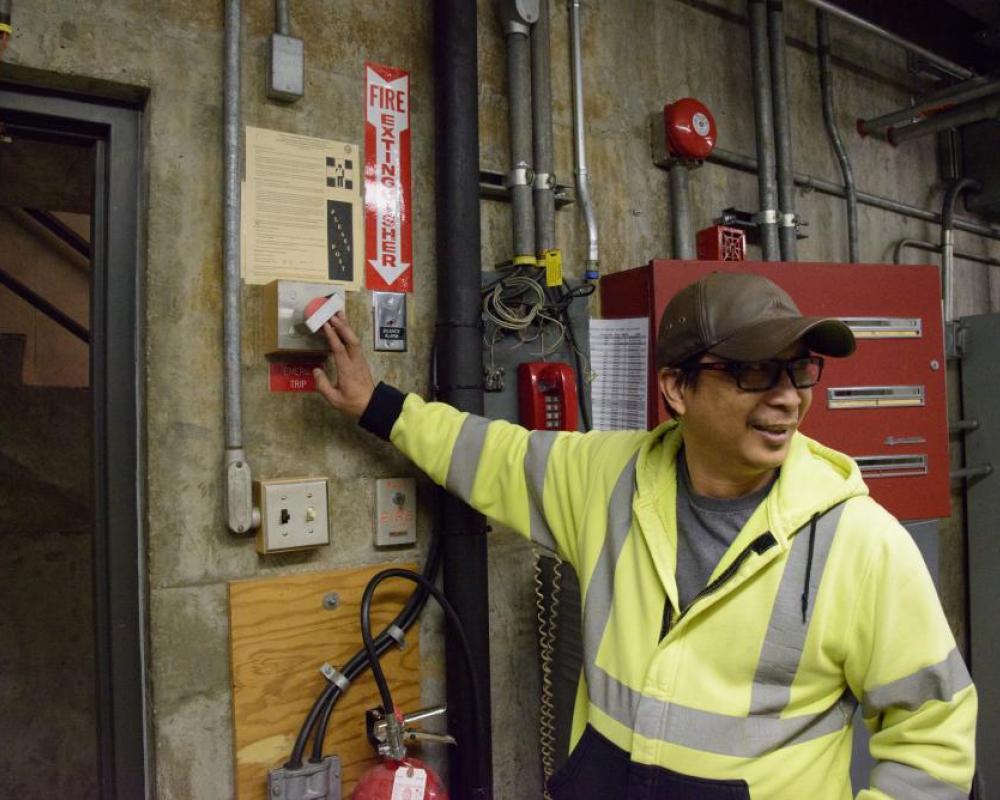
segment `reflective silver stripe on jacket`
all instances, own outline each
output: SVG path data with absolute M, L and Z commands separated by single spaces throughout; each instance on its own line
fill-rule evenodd
M 597 656 L 601 641 L 610 616 L 614 593 L 615 572 L 618 559 L 628 537 L 632 521 L 632 502 L 635 489 L 637 454 L 630 459 L 617 481 L 609 502 L 606 533 L 604 546 L 588 583 L 582 611 L 583 661 L 590 702 L 631 729 L 637 707 L 639 694 L 610 676 L 597 666 Z
M 553 551 L 557 550 L 557 545 L 544 516 L 543 501 L 544 482 L 549 455 L 558 433 L 551 431 L 533 431 L 529 437 L 524 463 L 524 469 L 529 507 L 530 537 L 537 544 Z
M 967 800 L 969 793 L 949 783 L 937 779 L 922 770 L 897 762 L 881 761 L 876 764 L 871 773 L 871 786 L 894 798 L 906 798 L 906 800 Z
M 971 685 L 972 681 L 965 664 L 957 649 L 953 649 L 943 661 L 924 668 L 908 676 L 865 692 L 862 705 L 864 717 L 870 718 L 892 707 L 914 711 L 925 703 L 932 700 L 949 702 L 955 694 Z
M 750 715 L 778 716 L 790 701 L 791 687 L 798 669 L 805 643 L 809 625 L 830 550 L 843 510 L 842 503 L 824 513 L 817 521 L 813 543 L 812 564 L 809 568 L 810 522 L 802 527 L 794 537 L 778 589 L 753 683 L 750 708 Z M 805 623 L 802 617 L 802 595 L 806 585 L 807 569 L 809 574 L 808 601 Z
M 684 706 L 645 696 L 641 698 L 634 729 L 641 736 L 697 750 L 731 756 L 748 758 L 761 757 L 782 748 L 798 744 L 842 730 L 848 725 L 857 704 L 851 693 L 847 691 L 824 712 L 785 718 L 766 716 L 733 716 Z
M 483 451 L 490 420 L 470 414 L 464 422 L 454 445 L 445 484 L 446 489 L 467 502 L 470 501 L 476 474 Z

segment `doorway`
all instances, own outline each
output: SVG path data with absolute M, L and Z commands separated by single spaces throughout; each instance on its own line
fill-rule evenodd
M 0 83 L 0 542 L 0 726 L 8 743 L 0 751 L 0 797 L 139 798 L 149 796 L 150 776 L 145 642 L 146 608 L 141 417 L 139 202 L 140 109 L 118 103 L 70 96 Z

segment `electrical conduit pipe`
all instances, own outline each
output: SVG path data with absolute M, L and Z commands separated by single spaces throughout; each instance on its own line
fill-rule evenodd
M 537 18 L 537 5 L 531 2 L 521 3 L 506 0 L 502 4 L 503 25 L 507 57 L 508 93 L 508 114 L 511 164 L 507 179 L 507 185 L 511 197 L 513 240 L 512 264 L 536 266 L 537 262 L 535 251 L 535 223 L 532 196 L 533 171 L 531 166 L 532 154 L 532 99 L 531 53 L 529 43 L 530 26 Z
M 775 172 L 774 135 L 771 90 L 766 43 L 767 26 L 765 0 L 749 0 L 748 8 L 751 58 L 751 73 L 758 170 L 758 192 L 760 209 L 756 217 L 761 242 L 762 256 L 765 261 L 775 261 L 781 258 L 777 228 L 778 218 Z
M 961 193 L 966 190 L 979 191 L 982 185 L 977 181 L 969 178 L 960 178 L 950 185 L 945 195 L 942 211 L 941 234 L 941 243 L 944 301 L 944 320 L 946 324 L 954 321 L 954 210 L 956 202 Z
M 599 276 L 599 247 L 596 217 L 590 190 L 585 145 L 581 29 L 580 13 L 581 9 L 581 0 L 568 0 L 570 36 L 571 76 L 573 104 L 574 156 L 577 194 L 588 232 L 588 249 L 584 277 L 588 280 L 596 280 Z
M 847 211 L 849 261 L 856 264 L 859 260 L 859 241 L 857 197 L 852 168 L 836 123 L 834 110 L 828 17 L 824 11 L 816 10 L 817 47 L 823 118 L 826 129 L 837 158 L 843 179 Z
M 772 94 L 779 218 L 778 232 L 782 261 L 797 261 L 797 217 L 795 211 L 795 190 L 794 186 L 792 141 L 785 45 L 783 0 L 767 0 L 767 27 Z
M 247 533 L 259 524 L 259 513 L 254 510 L 252 502 L 252 473 L 243 449 L 241 372 L 240 187 L 241 123 L 240 101 L 241 31 L 242 22 L 241 0 L 226 0 L 224 44 L 223 173 L 224 178 L 223 219 L 223 331 L 226 505 L 228 527 L 235 533 Z

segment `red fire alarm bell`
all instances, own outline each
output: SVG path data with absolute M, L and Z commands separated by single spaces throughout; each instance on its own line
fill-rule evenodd
M 702 161 L 710 154 L 716 142 L 717 134 L 715 120 L 707 106 L 693 98 L 683 98 L 663 107 L 664 125 L 668 151 L 675 158 Z

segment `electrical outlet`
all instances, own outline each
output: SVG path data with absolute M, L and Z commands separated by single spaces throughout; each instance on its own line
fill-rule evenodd
M 261 525 L 257 534 L 257 550 L 261 553 L 268 553 L 322 546 L 330 543 L 328 508 L 328 480 L 324 478 L 297 478 L 259 481 L 254 483 L 254 505 L 260 509 Z
M 376 480 L 376 498 L 375 521 L 376 534 L 375 541 L 376 546 L 414 544 L 416 540 L 416 486 L 414 478 L 391 478 Z

